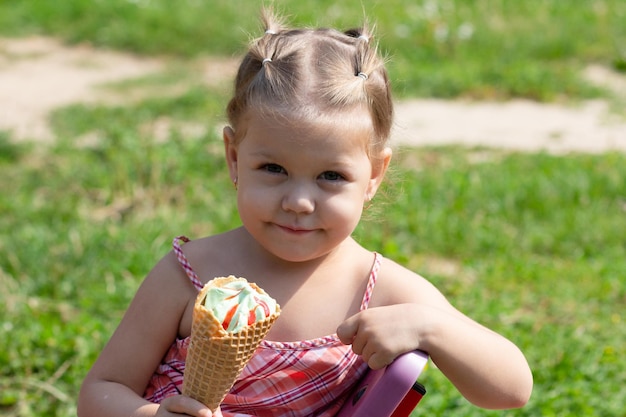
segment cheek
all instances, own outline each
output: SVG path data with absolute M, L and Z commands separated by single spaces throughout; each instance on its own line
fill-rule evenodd
M 330 215 L 339 221 L 345 222 L 347 227 L 351 227 L 358 223 L 362 213 L 363 207 L 363 199 L 360 195 L 352 194 L 330 199 L 326 201 L 325 207 L 325 211 Z
M 272 203 L 275 199 L 273 193 L 261 187 L 240 187 L 237 197 L 238 207 L 240 211 L 253 212 L 258 213 L 262 212 L 272 205 Z

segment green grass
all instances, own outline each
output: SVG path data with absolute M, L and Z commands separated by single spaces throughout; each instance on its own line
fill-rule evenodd
M 419 409 L 422 414 L 454 416 L 619 415 L 626 398 L 621 382 L 626 381 L 623 311 L 625 306 L 626 236 L 626 156 L 622 154 L 552 156 L 455 147 L 447 148 L 400 149 L 396 154 L 395 169 L 376 203 L 379 213 L 373 212 L 355 233 L 359 240 L 431 278 L 459 308 L 517 342 L 528 356 L 536 381 L 534 396 L 526 409 L 501 413 L 479 410 L 466 403 L 437 370 L 431 367 L 422 379 L 430 391 Z M 183 233 L 195 237 L 225 230 L 238 224 L 232 187 L 226 173 L 214 121 L 204 113 L 224 99 L 222 91 L 204 90 L 202 95 L 191 91 L 171 98 L 149 99 L 125 107 L 72 106 L 56 111 L 52 119 L 59 142 L 49 149 L 11 144 L 7 132 L 0 137 L 0 212 L 0 229 L 8 231 L 0 236 L 0 411 L 7 416 L 72 416 L 81 380 L 119 320 L 137 286 L 154 262 L 168 250 L 172 236 Z M 147 127 L 166 116 L 183 124 L 172 123 L 167 138 L 157 138 Z M 194 136 L 182 136 L 180 128 L 186 122 L 205 126 Z
M 398 0 L 377 1 L 349 0 L 338 2 L 331 0 L 283 0 L 277 6 L 293 17 L 294 24 L 351 27 L 360 23 L 364 13 L 377 23 L 382 48 L 392 56 L 390 71 L 399 96 L 467 97 L 504 99 L 512 97 L 523 97 L 540 100 L 557 100 L 566 97 L 590 97 L 601 93 L 582 79 L 579 71 L 590 63 L 599 63 L 624 72 L 626 57 L 626 3 L 621 0 L 608 0 L 567 2 L 559 0 L 498 1 L 490 0 L 424 0 L 420 1 Z M 70 43 L 88 42 L 97 46 L 126 50 L 142 54 L 190 57 L 201 55 L 231 55 L 241 53 L 249 35 L 259 35 L 257 15 L 261 3 L 255 1 L 137 0 L 112 0 L 108 1 L 74 0 L 56 2 L 0 0 L 0 34 L 15 36 L 42 34 L 58 36 Z
M 12 142 L 10 132 L 0 131 L 0 323 L 0 415 L 20 417 L 75 415 L 75 400 L 82 379 L 120 319 L 136 289 L 151 266 L 170 248 L 171 237 L 183 233 L 196 238 L 238 225 L 233 189 L 226 172 L 217 127 L 222 117 L 227 90 L 200 85 L 191 58 L 208 54 L 230 55 L 240 53 L 248 32 L 253 30 L 258 5 L 243 7 L 236 2 L 151 1 L 79 1 L 49 2 L 0 0 L 0 33 L 13 36 L 50 33 L 71 42 L 83 42 L 150 55 L 171 55 L 181 63 L 162 74 L 108 87 L 136 98 L 119 105 L 73 105 L 55 111 L 50 120 L 57 140 L 51 147 Z M 617 153 L 558 156 L 451 147 L 397 150 L 392 174 L 356 235 L 361 242 L 429 277 L 460 309 L 515 341 L 528 356 L 536 382 L 531 404 L 521 410 L 490 412 L 471 407 L 433 366 L 422 377 L 429 391 L 415 415 L 452 416 L 621 416 L 626 399 L 625 325 L 626 217 L 626 155 Z M 598 93 L 579 79 L 579 69 L 595 61 L 624 71 L 626 3 L 619 1 L 570 2 L 530 0 L 526 2 L 483 1 L 391 2 L 364 2 L 366 12 L 378 21 L 382 47 L 392 53 L 392 76 L 401 95 L 464 96 L 482 98 L 530 97 L 544 100 L 584 97 Z M 361 19 L 361 1 L 340 2 L 285 1 L 280 3 L 298 22 L 348 26 Z M 167 87 L 167 94 L 142 94 Z

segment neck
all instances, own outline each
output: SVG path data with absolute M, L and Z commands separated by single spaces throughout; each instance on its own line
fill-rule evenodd
M 324 269 L 325 265 L 333 263 L 340 259 L 349 259 L 349 256 L 354 254 L 354 250 L 363 249 L 351 238 L 347 239 L 331 251 L 323 255 L 309 260 L 298 262 L 294 262 L 283 259 L 268 251 L 253 238 L 243 226 L 235 230 L 238 239 L 241 243 L 240 247 L 242 252 L 237 255 L 241 258 L 240 265 L 247 270 L 271 272 L 274 276 L 289 276 L 291 280 L 297 277 L 301 277 L 305 279 L 321 269 Z

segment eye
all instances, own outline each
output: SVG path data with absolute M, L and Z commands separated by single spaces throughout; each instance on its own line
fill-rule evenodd
M 283 167 L 279 165 L 271 163 L 269 163 L 262 166 L 262 169 L 270 173 L 277 174 L 286 173 L 286 172 Z
M 335 171 L 327 171 L 323 173 L 319 176 L 324 180 L 329 181 L 339 181 L 344 179 L 344 177 L 339 173 Z

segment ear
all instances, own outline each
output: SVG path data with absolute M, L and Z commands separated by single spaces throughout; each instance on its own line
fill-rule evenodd
M 372 159 L 372 171 L 370 180 L 366 191 L 365 200 L 366 202 L 372 199 L 376 193 L 383 180 L 390 163 L 392 155 L 392 149 L 386 146 L 378 156 Z
M 238 155 L 237 148 L 235 144 L 235 133 L 230 126 L 226 126 L 223 130 L 223 138 L 225 149 L 225 155 L 231 179 L 235 183 L 238 177 L 237 163 L 238 159 Z

